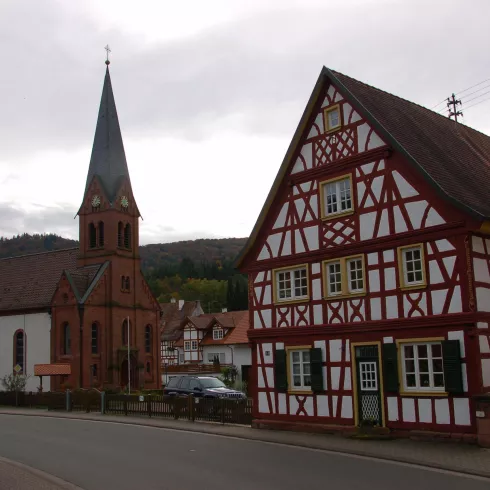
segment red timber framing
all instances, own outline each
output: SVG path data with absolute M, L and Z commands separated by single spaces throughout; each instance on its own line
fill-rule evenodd
M 299 425 L 354 427 L 368 421 L 400 433 L 418 430 L 455 433 L 472 439 L 476 431 L 475 412 L 472 396 L 490 387 L 490 239 L 475 234 L 482 222 L 445 198 L 393 143 L 375 129 L 358 104 L 333 83 L 325 82 L 313 95 L 279 175 L 238 265 L 249 276 L 250 334 L 254 372 L 254 407 L 257 426 L 292 426 Z M 333 183 L 343 181 L 343 191 L 335 190 L 338 205 L 347 185 L 350 199 L 341 211 L 331 212 L 327 206 Z M 406 249 L 417 251 L 421 266 L 421 279 L 409 283 Z M 331 294 L 327 266 L 333 261 L 342 267 L 342 291 Z M 347 263 L 356 258 L 363 284 L 352 293 Z M 337 108 L 341 127 L 325 131 L 325 112 Z M 279 276 L 291 268 L 291 291 L 279 298 Z M 294 269 L 305 268 L 303 283 L 295 282 Z M 310 368 L 296 360 L 306 351 Z M 301 352 L 296 358 L 290 357 L 295 349 Z M 282 276 L 282 289 L 289 282 Z M 418 370 L 412 379 L 410 369 Z

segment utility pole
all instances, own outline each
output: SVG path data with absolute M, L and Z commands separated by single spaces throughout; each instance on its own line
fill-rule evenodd
M 449 114 L 448 117 L 450 118 L 454 116 L 455 122 L 458 122 L 458 116 L 463 116 L 463 115 L 462 111 L 458 111 L 457 108 L 457 104 L 461 104 L 461 100 L 456 100 L 455 94 L 453 93 L 451 97 L 447 99 L 447 105 L 449 110 Z

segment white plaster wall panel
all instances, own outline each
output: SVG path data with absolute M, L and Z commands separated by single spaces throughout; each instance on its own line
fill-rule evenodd
M 263 369 L 261 368 L 258 369 L 258 373 L 257 384 L 258 388 L 264 388 L 266 387 L 264 378 L 263 373 Z
M 314 323 L 316 325 L 321 325 L 324 323 L 323 320 L 323 309 L 321 304 L 313 305 Z
M 272 367 L 266 367 L 265 369 L 266 375 L 266 379 L 268 388 L 274 388 L 274 371 Z
M 256 329 L 263 328 L 265 328 L 264 327 L 260 318 L 258 311 L 254 311 L 253 320 L 253 324 L 252 328 Z
M 413 307 L 412 303 L 409 301 L 409 297 L 417 306 L 409 316 L 414 317 L 422 316 L 427 314 L 426 297 L 426 293 L 415 292 L 417 293 L 408 293 L 403 296 L 404 316 L 407 317 L 410 311 Z M 423 315 L 417 310 L 419 309 L 423 311 Z M 417 302 L 419 295 L 421 295 L 420 299 L 417 304 Z
M 259 392 L 258 394 L 259 408 L 259 412 L 262 413 L 269 413 L 269 407 L 267 398 L 267 394 L 264 392 Z
M 486 260 L 479 258 L 475 257 L 473 261 L 474 271 L 475 277 L 475 281 L 480 282 L 486 283 L 490 283 L 490 275 L 488 266 Z
M 361 152 L 365 151 L 366 147 L 366 143 L 368 134 L 370 129 L 368 124 L 367 123 L 363 123 L 357 127 L 358 145 L 359 152 Z
M 351 369 L 350 367 L 346 367 L 345 369 L 344 384 L 343 389 L 347 391 L 350 391 L 352 388 Z
M 341 414 L 341 418 L 353 418 L 353 404 L 352 397 L 350 396 L 343 396 L 342 399 Z
M 323 134 L 324 130 L 323 114 L 318 114 L 315 120 L 315 124 L 318 128 L 320 132 L 320 134 Z M 318 135 L 318 130 L 315 129 L 315 130 Z M 313 131 L 313 128 L 312 129 Z
M 385 281 L 385 290 L 389 291 L 392 290 L 396 289 L 396 275 L 395 268 L 393 267 L 388 267 L 384 269 Z
M 445 221 L 433 207 L 429 211 L 425 224 L 426 227 L 436 226 L 445 223 Z
M 387 319 L 389 319 L 398 318 L 399 314 L 398 313 L 398 303 L 397 296 L 388 296 L 385 298 L 386 304 L 386 313 Z
M 387 250 L 384 250 L 383 253 L 383 259 L 385 263 L 393 262 L 394 260 L 394 251 L 391 249 Z
M 289 405 L 290 415 L 296 415 L 297 411 L 299 407 L 298 400 L 297 402 L 296 396 L 292 395 L 290 395 L 289 398 Z
M 369 265 L 376 265 L 379 263 L 379 259 L 378 254 L 379 253 L 375 252 L 367 255 L 368 266 Z
M 271 285 L 266 285 L 265 287 L 263 300 L 262 305 L 270 305 L 272 302 L 272 289 Z
M 395 170 L 391 173 L 394 179 L 401 197 L 404 199 L 407 198 L 416 196 L 419 194 L 414 187 L 411 186 L 399 172 Z
M 264 343 L 262 344 L 264 364 L 271 363 L 272 363 L 273 357 L 272 359 L 273 345 L 272 343 Z
M 283 393 L 279 393 L 278 396 L 278 413 L 281 414 L 287 414 L 286 396 L 287 395 Z
M 450 424 L 450 420 L 449 403 L 448 399 L 442 398 L 444 399 L 434 399 L 435 406 L 436 422 L 438 424 Z
M 449 257 L 444 257 L 443 260 L 444 265 L 449 276 L 450 277 L 451 277 L 454 271 L 454 268 L 456 260 L 456 256 L 451 256 Z
M 476 289 L 477 307 L 478 311 L 490 311 L 490 289 L 481 287 L 477 287 Z
M 314 347 L 316 348 L 320 348 L 322 351 L 322 361 L 325 362 L 326 362 L 327 358 L 326 347 L 326 342 L 323 340 L 317 340 L 315 341 L 314 342 Z
M 337 92 L 335 96 L 334 101 L 336 103 L 341 102 L 343 99 L 342 95 L 338 92 Z
M 264 272 L 258 272 L 256 277 L 254 281 L 254 283 L 259 283 L 264 281 Z
M 403 421 L 406 422 L 414 422 L 416 421 L 415 412 L 415 406 L 414 399 L 410 398 L 403 398 L 402 401 L 402 405 Z
M 442 252 L 448 251 L 455 250 L 455 248 L 447 239 L 443 239 L 435 242 L 439 251 Z
M 285 203 L 284 203 L 273 227 L 273 229 L 280 228 L 284 227 L 287 215 L 289 203 L 287 202 Z
M 381 304 L 381 298 L 371 298 L 370 302 L 371 306 L 371 320 L 378 320 L 382 319 Z
M 221 361 L 222 364 L 230 364 L 232 363 L 237 366 L 239 373 L 241 372 L 241 362 L 236 361 L 240 361 L 235 354 L 233 346 L 232 345 L 230 349 L 227 345 L 204 345 L 202 348 L 202 358 L 204 363 L 208 363 L 212 364 L 213 362 L 214 355 L 219 355 L 220 359 L 224 357 L 224 361 Z M 210 353 L 213 356 L 210 361 L 209 358 Z M 233 359 L 232 356 L 232 348 L 233 350 Z M 251 362 L 246 363 L 251 365 Z
M 439 284 L 444 282 L 444 279 L 439 266 L 438 262 L 435 260 L 430 260 L 429 263 L 429 280 L 430 284 Z
M 287 232 L 286 230 L 281 256 L 286 256 L 291 254 L 291 232 L 289 229 Z
M 336 92 L 336 87 L 335 89 L 334 85 L 330 85 L 327 91 L 328 96 L 331 98 L 333 98 Z M 329 105 L 328 98 L 325 98 L 324 106 L 328 106 Z
M 266 270 L 266 275 L 265 280 L 267 281 L 271 281 L 272 279 L 272 272 L 273 271 L 269 270 L 267 272 Z
M 303 306 L 298 306 L 294 308 L 293 313 L 294 311 L 294 318 L 293 325 L 298 326 L 307 326 L 309 323 L 309 318 L 310 318 L 308 305 L 301 305 Z
M 302 236 L 300 230 L 296 230 L 294 231 L 295 235 L 295 250 L 296 254 L 305 252 L 305 248 Z
M 371 270 L 368 272 L 369 278 L 369 290 L 371 293 L 380 291 L 380 285 L 379 270 Z
M 305 218 L 305 222 L 310 221 L 317 218 L 318 210 L 318 199 L 316 194 L 315 194 L 311 196 L 309 200 L 310 206 L 313 212 L 313 216 L 310 210 L 308 210 L 306 215 Z
M 340 323 L 344 323 L 345 321 L 344 317 L 342 304 L 337 302 L 329 302 L 327 305 L 327 309 L 328 323 L 335 324 Z M 340 304 L 340 309 L 338 309 L 338 308 Z M 340 316 L 340 321 L 339 319 Z
M 281 350 L 285 348 L 284 343 L 282 342 L 276 342 L 275 344 L 275 348 L 279 350 Z
M 314 416 L 314 412 L 313 397 L 309 396 L 310 397 L 307 397 L 304 403 L 304 408 L 308 416 Z
M 433 253 L 433 251 L 432 247 L 430 243 L 428 243 L 426 244 L 427 248 L 427 251 L 429 255 Z
M 393 343 L 394 341 L 393 337 L 384 337 L 383 339 L 383 343 Z
M 255 287 L 254 290 L 255 295 L 260 305 L 260 301 L 262 293 L 262 286 L 257 286 L 259 287 Z
M 272 257 L 277 257 L 281 240 L 281 239 L 283 235 L 282 233 L 275 233 L 277 234 L 273 234 L 268 237 L 267 242 L 268 243 L 272 253 Z
M 419 421 L 422 423 L 432 423 L 432 399 L 420 398 L 418 400 L 418 407 Z
M 305 202 L 303 198 L 299 198 L 294 200 L 294 204 L 300 221 L 301 220 L 302 220 L 305 208 Z
M 366 317 L 365 314 L 364 298 L 359 298 L 357 299 L 352 299 L 351 302 L 347 303 L 347 321 L 351 322 L 357 322 L 364 321 Z M 356 316 L 353 318 L 354 312 L 353 306 L 357 307 L 356 308 Z M 359 313 L 358 315 L 357 310 Z
M 308 246 L 309 251 L 317 250 L 319 247 L 319 237 L 318 226 L 313 226 L 311 227 L 306 227 L 303 229 L 305 236 L 307 240 Z
M 487 329 L 488 327 L 488 323 L 486 322 L 477 322 L 477 328 L 482 329 Z
M 464 392 L 468 392 L 468 388 L 467 371 L 467 367 L 466 363 L 462 363 L 461 365 L 462 375 L 462 380 L 463 390 Z
M 368 150 L 378 148 L 384 145 L 384 143 L 378 135 L 373 131 L 373 133 L 371 135 L 368 145 Z
M 464 331 L 460 330 L 456 331 L 452 331 L 448 332 L 448 340 L 459 340 L 460 350 L 460 354 L 463 359 L 465 355 Z
M 302 147 L 301 152 L 301 154 L 304 159 L 307 170 L 308 169 L 312 168 L 312 143 L 307 143 Z
M 432 304 L 432 309 L 433 315 L 436 315 L 441 314 L 444 306 L 445 300 L 448 292 L 447 288 L 443 290 L 432 290 L 431 292 Z
M 344 124 L 348 124 L 349 118 L 353 110 L 352 106 L 348 103 L 344 103 L 342 108 L 343 110 L 343 120 Z
M 320 263 L 313 263 L 311 267 L 312 267 L 312 272 L 313 274 L 317 274 L 321 272 L 321 267 Z
M 266 328 L 271 328 L 272 326 L 272 313 L 271 309 L 264 309 L 266 310 L 262 310 L 261 313 L 263 320 L 265 329 Z
M 271 402 L 272 412 L 270 413 L 276 413 L 276 404 L 275 395 L 274 397 L 272 393 L 271 396 Z
M 342 340 L 340 339 L 329 340 L 329 352 L 330 362 L 340 362 L 342 359 Z
M 331 376 L 331 390 L 335 391 L 339 390 L 339 385 L 341 368 L 336 366 L 330 368 Z
M 366 188 L 365 183 L 361 181 L 357 183 L 357 202 L 360 203 L 362 202 Z M 364 206 L 364 208 L 368 207 L 367 202 L 366 203 Z M 357 173 L 359 173 L 358 170 Z
M 397 397 L 387 397 L 388 416 L 388 420 L 394 422 L 398 421 L 399 419 L 398 401 Z
M 321 279 L 314 279 L 312 282 L 312 296 L 313 300 L 320 300 L 322 297 L 321 283 Z
M 470 413 L 469 398 L 453 398 L 454 410 L 454 423 L 457 425 L 462 425 L 467 426 L 471 425 Z
M 454 288 L 452 297 L 450 303 L 448 312 L 451 313 L 455 313 L 462 312 L 463 310 L 462 305 L 462 301 L 461 290 L 460 286 L 455 286 Z
M 490 250 L 490 239 L 486 239 L 484 240 L 487 250 Z
M 487 387 L 490 386 L 490 359 L 483 359 L 481 360 L 482 372 L 482 378 L 483 386 Z
M 397 205 L 392 209 L 394 210 L 395 232 L 398 233 L 402 233 L 408 231 L 408 229 L 404 218 L 398 205 Z
M 261 250 L 257 258 L 257 260 L 263 260 L 270 259 L 271 257 L 270 253 L 266 246 L 267 245 L 264 245 Z
M 336 395 L 332 396 L 332 411 L 333 415 L 331 416 L 335 416 L 337 412 L 337 409 L 338 397 L 339 396 Z
M 375 225 L 375 221 L 377 213 L 375 212 L 366 213 L 361 215 L 359 219 L 360 231 L 359 229 L 360 239 L 363 240 L 368 240 L 373 238 L 374 227 Z
M 322 395 L 317 395 L 316 400 L 317 398 L 317 415 L 319 416 L 323 416 L 328 417 L 329 415 L 328 396 Z
M 390 229 L 388 215 L 388 211 L 387 209 L 383 209 L 381 215 L 381 216 L 377 237 L 381 237 L 386 236 L 390 234 Z
M 479 337 L 480 354 L 485 354 L 490 353 L 490 349 L 489 340 L 487 336 L 481 335 Z
M 291 174 L 294 174 L 304 171 L 304 166 L 303 162 L 299 156 L 296 160 L 294 165 L 291 171 Z
M 413 229 L 420 229 L 423 216 L 428 205 L 427 201 L 423 200 L 419 201 L 404 203 L 409 216 Z
M 345 343 L 345 352 L 346 362 L 350 362 L 350 340 L 347 339 Z
M 278 308 L 278 311 L 276 315 L 277 319 L 277 326 L 292 326 L 291 309 L 290 307 L 281 307 L 283 308 Z M 284 321 L 286 324 L 288 325 L 284 325 Z
M 240 345 L 235 345 L 231 346 L 233 350 L 233 364 L 235 364 L 239 370 L 239 375 L 241 375 L 241 366 L 248 366 L 252 365 L 252 352 L 250 347 L 246 344 L 242 344 Z M 226 346 L 223 347 L 229 351 L 229 355 L 231 355 L 231 349 Z
M 476 236 L 472 236 L 472 250 L 478 253 L 485 254 L 485 251 L 482 238 Z

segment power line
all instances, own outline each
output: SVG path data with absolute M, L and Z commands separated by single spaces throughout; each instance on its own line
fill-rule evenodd
M 464 102 L 467 103 L 468 103 L 481 97 L 484 95 L 485 95 L 490 93 L 490 89 L 489 91 L 483 93 Z
M 481 88 L 468 94 L 463 96 L 463 97 L 460 98 L 463 99 L 466 97 L 468 97 L 479 92 L 480 91 L 485 89 L 490 88 L 490 85 L 488 85 L 486 86 Z
M 490 81 L 490 78 L 489 78 L 485 80 L 469 87 L 461 91 L 456 93 L 455 95 L 458 95 L 467 91 L 484 83 L 488 81 Z
M 444 99 L 440 102 L 431 108 L 430 109 L 430 110 L 434 110 L 436 107 L 445 102 L 446 102 L 447 99 L 446 98 Z
M 489 100 L 490 100 L 490 97 L 487 98 L 483 100 L 470 105 L 471 106 L 465 107 L 465 111 L 472 107 L 473 107 Z

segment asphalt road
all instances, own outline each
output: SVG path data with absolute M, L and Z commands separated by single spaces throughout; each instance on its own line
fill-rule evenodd
M 207 490 L 276 490 L 297 490 L 301 488 L 360 489 L 432 490 L 439 488 L 452 490 L 489 490 L 490 482 L 402 465 L 305 449 L 208 435 L 204 434 L 106 423 L 36 417 L 0 415 L 0 456 L 24 463 L 75 484 L 86 490 L 193 490 L 197 488 Z

